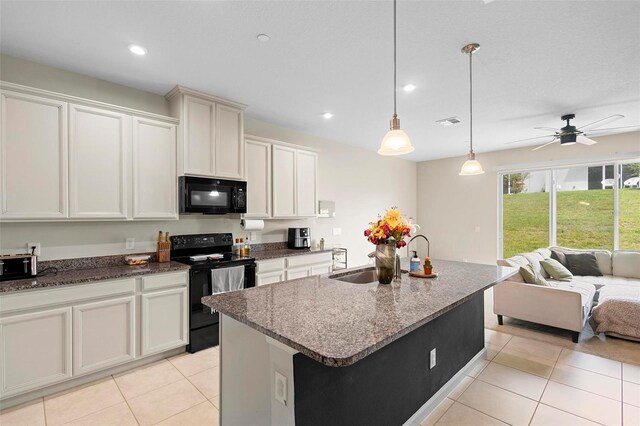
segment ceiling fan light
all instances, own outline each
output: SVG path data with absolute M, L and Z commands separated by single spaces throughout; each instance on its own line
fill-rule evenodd
M 480 162 L 475 159 L 475 153 L 468 153 L 468 159 L 461 168 L 459 175 L 464 176 L 480 175 L 485 173 Z
M 415 148 L 411 144 L 409 137 L 403 130 L 398 128 L 396 129 L 392 129 L 386 133 L 377 154 L 389 156 L 407 154 L 413 152 Z

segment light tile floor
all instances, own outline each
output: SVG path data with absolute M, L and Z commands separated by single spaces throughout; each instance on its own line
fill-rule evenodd
M 423 421 L 422 425 L 575 425 L 611 425 L 640 426 L 640 367 L 570 350 L 544 342 L 509 335 L 486 329 L 487 354 L 435 410 Z M 32 402 L 0 413 L 0 425 L 145 425 L 218 425 L 218 399 L 219 353 L 217 347 L 194 354 L 183 354 Z

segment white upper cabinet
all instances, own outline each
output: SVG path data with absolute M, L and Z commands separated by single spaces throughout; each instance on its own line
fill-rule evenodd
M 244 179 L 244 135 L 243 112 L 246 106 L 238 103 L 179 86 L 177 86 L 165 96 L 169 101 L 171 114 L 180 119 L 179 142 L 179 174 L 230 179 Z
M 296 154 L 296 194 L 297 216 L 313 217 L 317 216 L 317 154 L 313 152 L 298 150 Z
M 297 216 L 296 198 L 296 162 L 297 150 L 286 146 L 273 145 L 273 149 L 272 153 L 273 159 L 273 215 L 274 218 L 289 217 Z
M 176 125 L 162 121 L 133 117 L 133 219 L 157 219 L 172 218 L 177 219 L 177 188 L 176 155 L 177 150 L 176 139 Z
M 232 179 L 243 179 L 243 165 L 244 147 L 243 140 L 244 136 L 243 123 L 243 111 L 240 109 L 218 104 L 216 107 L 216 131 L 215 154 L 215 173 L 218 177 L 222 177 Z
M 177 219 L 177 119 L 171 118 L 5 82 L 1 82 L 0 201 L 0 219 L 8 221 L 83 220 Z M 210 107 L 209 116 L 213 119 L 215 110 Z M 207 167 L 212 164 L 212 153 L 207 161 Z
M 103 218 L 126 219 L 128 199 L 128 152 L 131 142 L 131 117 L 118 112 L 72 104 L 70 108 L 70 122 L 69 141 L 70 217 L 75 218 Z
M 184 173 L 197 175 L 212 176 L 215 174 L 215 163 L 214 159 L 215 151 L 214 141 L 215 133 L 215 103 L 191 96 L 184 96 L 184 114 L 182 118 L 184 130 Z
M 60 100 L 3 90 L 1 96 L 0 188 L 1 208 L 0 216 L 4 219 L 62 219 L 68 217 L 68 166 L 67 103 Z
M 255 140 L 245 139 L 245 175 L 247 182 L 247 212 L 244 217 L 251 218 L 269 218 L 271 215 L 271 144 Z

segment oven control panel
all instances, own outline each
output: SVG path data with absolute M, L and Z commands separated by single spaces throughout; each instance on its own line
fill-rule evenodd
M 229 246 L 233 246 L 233 238 L 231 233 L 218 233 L 214 234 L 183 235 L 179 235 L 170 237 L 173 250 L 182 249 L 209 248 L 212 247 Z

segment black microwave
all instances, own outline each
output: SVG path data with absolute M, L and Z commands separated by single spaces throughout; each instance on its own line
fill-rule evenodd
M 246 213 L 247 199 L 247 183 L 243 181 L 222 180 L 213 178 L 206 178 L 186 176 L 179 176 L 179 184 L 180 214 L 194 213 L 211 214 L 220 215 L 230 213 Z

